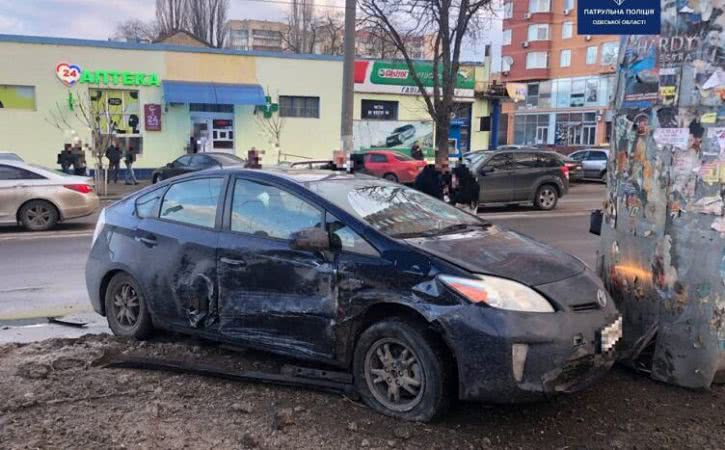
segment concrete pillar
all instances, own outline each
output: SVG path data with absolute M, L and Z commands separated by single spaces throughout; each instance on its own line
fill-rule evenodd
M 694 12 L 677 12 L 673 2 L 662 2 L 662 28 L 660 36 L 625 36 L 622 42 L 608 171 L 608 194 L 598 262 L 600 273 L 624 317 L 624 355 L 629 363 L 648 370 L 655 379 L 688 387 L 708 387 L 725 368 L 725 222 L 723 202 L 725 190 L 725 110 L 721 110 L 725 93 L 725 51 L 722 33 L 725 23 L 723 0 L 698 2 Z

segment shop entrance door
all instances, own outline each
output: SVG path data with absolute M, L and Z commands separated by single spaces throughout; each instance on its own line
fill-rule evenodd
M 234 118 L 233 114 L 226 114 L 215 113 L 211 114 L 196 114 L 191 117 L 191 127 L 194 138 L 197 143 L 198 152 L 217 152 L 234 153 L 234 137 L 233 126 Z

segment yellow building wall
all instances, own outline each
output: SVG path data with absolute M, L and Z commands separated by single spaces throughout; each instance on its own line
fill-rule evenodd
M 216 83 L 256 83 L 255 57 L 218 54 L 194 53 L 165 52 L 166 71 L 164 79 L 195 82 Z
M 283 119 L 283 127 L 281 135 L 281 152 L 287 154 L 286 160 L 301 160 L 291 154 L 316 159 L 330 159 L 334 150 L 340 147 L 340 130 L 342 71 L 342 62 L 335 61 L 256 57 L 257 81 L 272 98 L 272 102 L 278 102 L 279 95 L 320 97 L 320 118 L 307 118 L 287 117 Z M 262 130 L 255 119 L 252 106 L 236 106 L 235 111 L 235 144 L 239 155 L 245 158 L 247 150 L 253 146 L 266 152 L 262 159 L 263 164 L 275 163 L 277 159 L 272 141 Z
M 90 142 L 90 131 L 79 121 L 67 107 L 68 92 L 82 92 L 87 94 L 89 85 L 79 84 L 68 88 L 56 77 L 55 66 L 61 62 L 79 65 L 82 69 L 132 71 L 150 73 L 155 71 L 163 80 L 164 72 L 163 53 L 78 46 L 64 46 L 1 42 L 0 47 L 0 60 L 13 63 L 0 72 L 0 84 L 35 86 L 35 112 L 12 109 L 0 109 L 0 149 L 18 153 L 30 162 L 56 168 L 56 156 L 62 149 L 64 142 L 70 142 L 71 129 L 62 131 L 51 125 L 51 113 L 60 109 L 62 114 L 72 126 L 72 130 L 85 142 Z M 139 91 L 140 103 L 161 103 L 161 87 L 132 87 Z M 139 166 L 155 165 L 166 156 L 145 153 L 138 158 Z M 152 146 L 157 138 L 152 131 L 144 134 L 144 148 Z M 124 89 L 123 85 L 107 87 Z M 87 155 L 89 167 L 93 164 Z M 142 109 L 139 117 L 143 121 Z M 166 117 L 162 117 L 164 127 Z

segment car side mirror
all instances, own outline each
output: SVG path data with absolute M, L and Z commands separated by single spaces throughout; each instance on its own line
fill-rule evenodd
M 318 227 L 309 227 L 291 234 L 290 247 L 295 250 L 310 251 L 317 251 L 321 252 L 331 250 L 331 244 L 330 237 L 328 232 Z
M 602 222 L 603 218 L 603 213 L 601 209 L 592 210 L 590 216 L 590 226 L 589 233 L 599 236 L 601 235 Z

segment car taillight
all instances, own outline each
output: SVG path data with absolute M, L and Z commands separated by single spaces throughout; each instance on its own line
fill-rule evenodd
M 68 185 L 64 185 L 65 188 L 81 193 L 85 194 L 89 193 L 93 191 L 93 187 L 89 185 L 85 184 L 72 184 Z
M 563 166 L 560 166 L 562 173 L 567 180 L 569 180 L 569 168 L 565 165 L 561 165 Z

